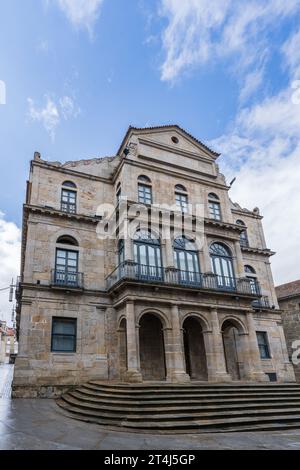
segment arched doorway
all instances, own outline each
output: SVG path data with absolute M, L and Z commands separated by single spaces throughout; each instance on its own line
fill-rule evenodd
M 143 315 L 140 321 L 139 336 L 140 360 L 140 364 L 143 380 L 165 380 L 166 376 L 165 354 L 164 345 L 163 325 L 159 318 L 156 315 L 149 313 Z
M 229 373 L 232 379 L 236 381 L 241 379 L 241 374 L 239 357 L 240 353 L 240 338 L 238 328 L 236 324 L 231 320 L 225 320 L 222 326 L 222 333 L 224 352 L 225 359 L 227 372 Z
M 184 346 L 185 356 L 186 372 L 192 380 L 201 380 L 206 381 L 208 380 L 207 365 L 205 347 L 203 335 L 202 327 L 198 319 L 194 317 L 188 317 L 183 324 Z
M 119 333 L 119 359 L 120 377 L 122 380 L 125 376 L 127 371 L 127 325 L 126 320 L 124 317 L 120 323 L 118 331 Z

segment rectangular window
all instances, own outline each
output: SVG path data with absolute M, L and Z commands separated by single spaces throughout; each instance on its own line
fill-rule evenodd
M 140 203 L 147 204 L 152 204 L 152 190 L 151 186 L 149 186 L 142 184 L 138 184 L 138 199 Z
M 76 213 L 76 197 L 77 195 L 75 191 L 64 189 L 62 189 L 61 200 L 61 210 L 65 212 L 72 213 Z
M 266 332 L 256 332 L 259 350 L 261 359 L 268 359 L 270 358 L 270 354 L 268 341 L 267 334 Z
M 176 205 L 180 208 L 182 212 L 187 213 L 188 205 L 188 199 L 187 195 L 179 193 L 175 193 Z
M 53 317 L 52 322 L 51 348 L 51 352 L 76 352 L 76 338 L 77 324 L 77 320 L 73 318 L 65 318 Z
M 221 215 L 220 204 L 216 202 L 209 202 L 209 212 L 210 218 L 217 220 L 221 220 Z

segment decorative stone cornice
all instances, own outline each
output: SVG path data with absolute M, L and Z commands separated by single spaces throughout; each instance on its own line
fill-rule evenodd
M 260 248 L 251 247 L 241 246 L 241 249 L 243 252 L 254 253 L 270 257 L 271 256 L 275 255 L 275 252 L 274 252 L 267 248 L 262 249 Z
M 45 215 L 50 216 L 58 217 L 71 220 L 96 224 L 101 220 L 102 216 L 90 216 L 82 214 L 74 214 L 66 212 L 50 207 L 25 204 L 24 206 L 24 210 L 30 213 L 36 213 Z

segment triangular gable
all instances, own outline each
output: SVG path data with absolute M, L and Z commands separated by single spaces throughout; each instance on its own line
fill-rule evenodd
M 143 128 L 129 127 L 125 136 L 117 153 L 119 155 L 123 155 L 125 149 L 133 136 L 135 136 L 138 140 L 152 142 L 169 148 L 176 152 L 185 152 L 215 160 L 220 154 L 210 149 L 210 148 L 177 125 L 164 125 L 166 126 L 147 127 Z

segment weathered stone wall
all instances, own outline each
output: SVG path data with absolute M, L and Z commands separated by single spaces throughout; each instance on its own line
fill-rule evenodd
M 300 341 L 300 295 L 285 299 L 279 299 L 279 305 L 282 310 L 282 318 L 283 326 L 287 344 L 288 352 L 290 360 L 294 351 L 296 351 L 292 349 L 292 343 L 295 341 Z M 294 364 L 294 369 L 297 382 L 300 382 L 300 364 Z M 299 360 L 300 359 L 300 355 L 298 355 Z M 299 349 L 299 346 L 296 348 Z

